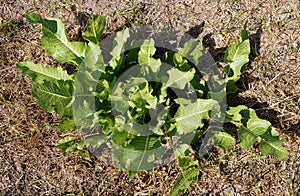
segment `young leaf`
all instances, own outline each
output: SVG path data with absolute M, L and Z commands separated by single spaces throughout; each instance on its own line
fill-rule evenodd
M 89 151 L 85 149 L 81 150 L 77 150 L 79 155 L 85 159 L 89 161 L 91 161 L 91 159 Z
M 112 48 L 111 55 L 114 57 L 112 58 L 118 57 L 124 52 L 125 42 L 126 44 L 127 40 L 130 36 L 129 29 L 127 28 L 122 31 L 118 32 L 115 38 L 114 39 L 113 46 L 113 50 Z
M 35 13 L 31 14 L 27 14 L 26 16 L 26 20 L 31 23 L 42 23 L 42 19 L 43 21 L 42 17 L 38 14 Z
M 234 107 L 230 107 L 228 108 L 226 113 L 227 113 L 225 120 L 225 122 L 230 122 L 235 121 L 233 122 L 241 123 L 242 118 L 243 118 L 241 114 L 239 113 L 243 110 L 247 110 L 248 108 L 249 107 L 242 105 L 241 105 Z
M 108 64 L 114 69 L 115 69 L 119 66 L 123 64 L 124 56 L 125 45 L 127 41 L 127 40 L 130 36 L 129 29 L 127 28 L 122 31 L 118 32 L 115 38 L 114 39 L 113 44 L 113 48 L 111 52 L 109 53 L 112 55 L 112 59 L 110 60 Z M 117 68 L 120 69 L 120 68 L 121 67 Z
M 87 160 L 91 161 L 90 155 L 88 151 L 84 148 L 86 147 L 84 143 L 82 142 L 78 142 L 74 141 L 77 140 L 73 137 L 66 136 L 57 143 L 56 146 L 57 147 L 61 149 L 64 156 L 67 156 L 71 154 L 71 153 L 78 152 L 79 155 Z
M 81 63 L 84 57 L 86 46 L 86 44 L 82 42 L 70 42 L 68 37 L 64 26 L 61 20 L 52 18 L 47 19 L 43 19 L 37 14 L 32 15 L 31 13 L 27 15 L 28 22 L 42 24 L 42 29 L 43 35 L 41 39 L 42 45 L 45 50 L 55 59 L 61 63 L 69 63 L 73 64 L 78 67 Z
M 236 42 L 230 44 L 230 45 L 227 49 L 225 55 L 225 62 L 230 63 L 224 68 L 225 76 L 225 80 L 228 84 L 227 85 L 227 92 L 230 93 L 234 93 L 238 90 L 234 83 L 239 80 L 241 73 L 242 66 L 249 62 L 250 47 L 250 43 L 247 31 L 246 30 L 246 23 L 241 33 L 241 39 L 240 43 L 236 43 Z
M 93 15 L 88 21 L 86 27 L 86 31 L 82 33 L 82 37 L 86 40 L 95 44 L 98 44 L 102 35 L 103 31 L 105 27 L 106 21 L 104 17 L 100 15 Z
M 250 43 L 248 39 L 238 44 L 236 43 L 232 43 L 227 50 L 225 56 L 225 61 L 229 63 L 230 63 L 229 66 L 233 71 L 234 72 L 233 76 L 229 77 L 230 80 L 236 81 L 240 78 L 241 70 L 242 66 L 248 62 L 249 61 L 250 47 Z
M 189 168 L 189 169 L 183 171 L 176 180 L 176 181 L 173 187 L 172 188 L 170 195 L 173 196 L 175 196 L 181 193 L 185 193 L 190 187 L 190 183 L 193 181 L 197 180 L 199 175 L 199 171 L 197 169 L 193 168 Z
M 34 64 L 33 62 L 27 61 L 29 62 L 21 62 L 17 64 L 17 67 L 21 69 L 24 75 L 30 76 L 33 81 L 39 83 L 43 83 L 44 80 L 50 81 L 51 80 L 73 80 L 73 76 L 68 74 L 67 72 L 60 67 L 48 66 L 50 67 L 43 67 L 43 66 L 39 64 Z
M 234 137 L 233 137 L 229 134 L 225 132 L 219 132 L 215 134 L 216 139 L 215 140 L 215 144 L 217 144 L 217 145 L 225 150 L 230 148 L 234 146 L 236 142 Z
M 184 44 L 184 48 L 180 48 L 179 50 L 179 54 L 180 54 L 187 59 L 196 65 L 198 65 L 200 59 L 203 54 L 203 47 L 202 43 L 199 42 L 195 40 L 190 40 Z
M 247 40 L 248 38 L 249 40 L 249 36 L 248 33 L 246 29 L 247 29 L 248 21 L 246 21 L 241 32 L 241 36 L 240 40 L 243 41 Z
M 159 70 L 161 63 L 162 62 L 158 59 L 155 59 L 152 57 L 155 53 L 156 49 L 154 45 L 154 41 L 153 39 L 149 39 L 144 41 L 140 48 L 140 50 L 138 54 L 138 61 L 139 63 L 142 67 L 141 72 L 145 75 L 149 74 L 149 68 L 153 73 L 157 73 Z

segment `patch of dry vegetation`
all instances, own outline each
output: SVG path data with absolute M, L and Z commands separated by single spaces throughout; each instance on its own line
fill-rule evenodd
M 260 116 L 271 121 L 277 127 L 285 141 L 285 146 L 290 150 L 290 156 L 283 161 L 262 157 L 256 148 L 246 151 L 236 147 L 227 152 L 215 148 L 201 163 L 199 180 L 186 195 L 197 195 L 207 193 L 215 194 L 284 195 L 300 195 L 300 92 L 300 11 L 299 2 L 291 0 L 281 1 L 250 1 L 246 0 L 230 1 L 179 1 L 175 0 L 163 1 L 98 1 L 94 0 L 70 1 L 46 0 L 34 1 L 16 0 L 18 1 L 0 0 L 0 41 L 1 45 L 0 68 L 0 189 L 0 195 L 27 195 L 44 194 L 57 195 L 71 193 L 86 195 L 167 195 L 179 171 L 175 164 L 155 169 L 152 174 L 140 173 L 136 179 L 130 179 L 126 173 L 118 171 L 94 157 L 92 162 L 87 162 L 75 155 L 65 158 L 55 146 L 56 142 L 66 134 L 55 130 L 60 119 L 54 114 L 49 114 L 40 109 L 31 95 L 31 82 L 16 69 L 16 62 L 29 60 L 46 65 L 54 65 L 58 64 L 41 48 L 39 41 L 41 34 L 39 26 L 32 26 L 25 22 L 24 13 L 38 12 L 44 17 L 53 17 L 62 19 L 72 40 L 80 40 L 81 22 L 86 14 L 99 13 L 106 17 L 108 29 L 103 33 L 109 35 L 126 26 L 151 25 L 169 25 L 191 33 L 198 39 L 203 41 L 217 60 L 222 58 L 221 48 L 226 47 L 231 39 L 239 33 L 244 23 L 248 19 L 253 51 L 250 64 L 244 71 L 243 78 L 239 85 L 242 91 L 240 99 L 230 99 L 230 104 L 241 103 L 256 109 Z M 79 137 L 76 131 L 67 134 Z

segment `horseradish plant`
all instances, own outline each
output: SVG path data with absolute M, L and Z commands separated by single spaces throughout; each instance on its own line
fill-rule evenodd
M 213 140 L 215 144 L 224 149 L 228 149 L 235 145 L 237 138 L 242 148 L 249 149 L 255 142 L 259 142 L 261 152 L 266 155 L 271 155 L 281 159 L 285 158 L 288 154 L 271 123 L 265 120 L 258 118 L 254 110 L 243 105 L 232 107 L 225 104 L 224 110 L 222 110 L 226 94 L 237 92 L 235 82 L 239 80 L 242 66 L 249 62 L 250 45 L 246 25 L 242 31 L 240 40 L 230 44 L 225 54 L 226 65 L 221 78 L 210 73 L 205 78 L 205 73 L 197 70 L 196 64 L 200 63 L 203 52 L 201 43 L 191 40 L 180 46 L 173 51 L 167 50 L 158 52 L 153 38 L 136 40 L 132 39 L 130 45 L 135 47 L 124 53 L 125 47 L 133 32 L 127 28 L 117 33 L 110 47 L 101 47 L 100 41 L 105 24 L 105 19 L 101 16 L 95 15 L 90 18 L 82 35 L 85 42 L 70 42 L 63 24 L 59 19 L 50 18 L 46 19 L 37 14 L 29 14 L 25 17 L 30 23 L 41 24 L 43 34 L 41 39 L 42 47 L 61 64 L 66 63 L 74 66 L 75 70 L 71 75 L 60 67 L 52 66 L 43 66 L 29 61 L 17 63 L 17 67 L 33 80 L 32 94 L 42 108 L 49 112 L 55 112 L 63 117 L 57 129 L 62 131 L 81 130 L 88 130 L 90 134 L 84 131 L 86 138 L 79 142 L 74 137 L 66 137 L 60 140 L 57 145 L 62 151 L 65 156 L 76 151 L 86 159 L 90 159 L 89 151 L 110 143 L 112 161 L 117 168 L 128 170 L 132 177 L 138 170 L 151 170 L 162 157 L 166 149 L 172 150 L 181 169 L 181 173 L 177 179 L 170 195 L 186 192 L 190 185 L 190 182 L 197 179 L 199 174 L 199 163 L 196 157 L 196 150 L 200 145 L 209 146 L 209 141 Z M 109 59 L 102 54 L 109 48 L 108 54 Z M 177 137 L 176 142 L 172 143 L 169 138 Z M 211 135 L 208 139 L 204 140 L 206 135 Z M 237 129 L 232 132 L 232 126 Z M 231 127 L 230 131 L 225 127 Z M 227 126 L 222 126 L 224 122 Z

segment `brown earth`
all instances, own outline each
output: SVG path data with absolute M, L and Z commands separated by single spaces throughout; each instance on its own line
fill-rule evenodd
M 55 131 L 60 119 L 56 114 L 51 114 L 42 110 L 31 96 L 31 81 L 16 68 L 16 62 L 29 60 L 46 65 L 58 65 L 40 46 L 41 26 L 28 24 L 25 19 L 25 13 L 38 12 L 44 17 L 53 17 L 62 19 L 72 40 L 80 40 L 80 35 L 82 18 L 89 14 L 101 14 L 107 18 L 106 35 L 112 34 L 125 26 L 154 25 L 169 25 L 191 34 L 199 40 L 203 41 L 217 61 L 221 58 L 219 54 L 220 48 L 227 47 L 230 41 L 238 35 L 244 23 L 248 21 L 252 47 L 251 62 L 246 68 L 239 86 L 242 92 L 238 99 L 229 100 L 230 104 L 242 103 L 256 109 L 260 117 L 267 119 L 279 130 L 281 136 L 285 141 L 284 146 L 288 148 L 290 155 L 282 161 L 269 157 L 262 156 L 257 147 L 245 151 L 237 146 L 226 152 L 216 148 L 211 152 L 208 159 L 200 160 L 201 165 L 199 179 L 185 195 L 300 195 L 300 84 L 300 4 L 299 0 L 267 1 L 234 0 L 230 1 L 183 0 L 145 1 L 113 0 L 109 1 L 77 0 L 62 1 L 54 0 L 0 0 L 0 41 L 1 45 L 0 70 L 0 195 L 64 195 L 68 194 L 89 195 L 168 195 L 179 171 L 175 163 L 155 169 L 149 174 L 142 172 L 134 179 L 130 179 L 126 173 L 115 169 L 94 157 L 92 162 L 86 161 L 75 154 L 65 158 L 55 146 L 58 140 L 67 135 L 79 136 L 78 132 L 66 133 Z

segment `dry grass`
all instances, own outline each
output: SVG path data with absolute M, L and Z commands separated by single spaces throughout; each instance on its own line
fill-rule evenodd
M 126 26 L 135 26 L 148 24 L 157 25 L 169 25 L 191 33 L 198 39 L 203 41 L 218 61 L 218 48 L 226 47 L 231 39 L 238 34 L 243 24 L 248 21 L 252 44 L 251 62 L 245 70 L 239 86 L 243 92 L 238 99 L 232 99 L 229 104 L 243 103 L 256 109 L 260 116 L 271 121 L 280 132 L 291 155 L 282 162 L 270 157 L 264 158 L 255 147 L 248 152 L 236 147 L 227 152 L 214 149 L 209 159 L 201 161 L 199 181 L 193 184 L 191 189 L 186 195 L 210 194 L 215 195 L 300 195 L 300 92 L 299 84 L 300 78 L 300 6 L 299 1 L 288 0 L 284 1 L 251 1 L 247 0 L 227 1 L 180 1 L 176 0 L 162 1 L 112 1 L 72 0 L 68 1 L 48 0 L 32 1 L 18 0 L 0 0 L 0 51 L 0 155 L 0 195 L 60 195 L 70 193 L 86 195 L 167 195 L 178 173 L 178 169 L 174 163 L 154 170 L 152 174 L 140 173 L 136 179 L 130 179 L 126 173 L 118 171 L 93 157 L 93 162 L 88 162 L 75 155 L 65 158 L 55 146 L 56 142 L 66 134 L 55 130 L 60 119 L 57 115 L 44 112 L 31 97 L 31 81 L 20 73 L 15 66 L 17 62 L 29 60 L 46 65 L 54 65 L 58 64 L 41 48 L 39 41 L 41 34 L 40 27 L 31 25 L 25 22 L 24 16 L 26 12 L 39 12 L 45 17 L 54 17 L 62 19 L 72 40 L 80 39 L 81 24 L 76 18 L 81 11 L 88 14 L 99 13 L 107 18 L 106 36 Z M 76 131 L 68 135 L 78 136 Z M 77 8 L 72 11 L 72 4 Z

